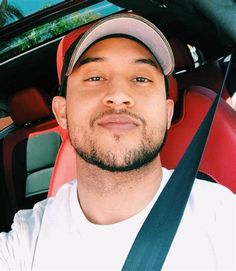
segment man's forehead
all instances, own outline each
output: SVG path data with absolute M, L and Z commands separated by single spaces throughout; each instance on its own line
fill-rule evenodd
M 96 45 L 101 42 L 105 40 L 108 40 L 116 38 L 127 39 L 137 43 L 149 52 L 150 56 L 146 57 L 135 57 L 132 59 L 132 63 L 137 64 L 146 64 L 162 70 L 162 69 L 159 63 L 149 48 L 143 43 L 139 40 L 131 36 L 130 36 L 122 34 L 116 35 L 118 34 L 114 35 L 111 35 L 101 38 L 97 40 L 88 47 L 78 60 L 75 66 L 76 67 L 78 67 L 88 63 L 95 62 L 103 62 L 107 60 L 105 56 L 96 56 Z M 89 54 L 90 49 L 94 49 L 93 48 L 95 49 L 92 55 Z

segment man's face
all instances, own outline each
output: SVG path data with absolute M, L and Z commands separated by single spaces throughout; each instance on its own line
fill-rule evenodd
M 164 76 L 152 54 L 143 46 L 137 42 L 126 38 L 110 38 L 98 42 L 88 49 L 80 59 L 69 78 L 67 84 L 66 113 L 67 125 L 71 142 L 78 155 L 88 162 L 110 171 L 125 171 L 138 168 L 152 161 L 158 154 L 164 140 L 166 132 L 170 125 L 173 108 L 172 100 L 166 100 Z

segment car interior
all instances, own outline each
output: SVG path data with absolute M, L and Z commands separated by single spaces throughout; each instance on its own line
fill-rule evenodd
M 63 63 L 59 62 L 57 55 L 64 55 L 67 48 L 63 48 L 63 36 L 68 33 L 63 34 L 36 47 L 1 62 L 0 77 L 1 82 L 0 105 L 0 167 L 0 231 L 9 231 L 15 213 L 21 208 L 32 208 L 35 203 L 48 197 L 54 196 L 60 186 L 76 177 L 75 159 L 76 155 L 70 143 L 67 132 L 58 125 L 52 113 L 51 104 L 52 99 L 58 92 L 58 78 L 57 71 L 61 70 Z M 166 143 L 161 152 L 161 158 L 164 168 L 175 168 L 223 83 L 231 49 L 234 45 L 236 40 L 235 30 L 229 33 L 230 26 L 220 27 L 220 22 L 216 20 L 215 13 L 210 13 L 210 4 L 203 5 L 205 1 L 201 1 L 194 6 L 195 1 L 168 1 L 143 1 L 108 1 L 122 8 L 121 12 L 132 11 L 145 17 L 161 28 L 167 37 L 173 50 L 176 65 L 174 74 L 169 77 L 170 98 L 175 101 L 175 109 L 173 121 Z M 236 151 L 236 66 L 234 62 L 225 85 L 208 141 L 199 169 L 198 176 L 204 180 L 220 183 L 236 194 Z M 54 16 L 88 7 L 100 1 L 72 1 L 65 1 L 52 8 Z M 31 24 L 48 20 L 49 10 L 41 13 L 42 17 L 37 14 L 21 22 L 20 28 L 29 28 Z M 69 37 L 72 43 L 74 39 L 73 33 L 83 33 L 91 25 L 87 23 L 73 31 Z M 3 38 L 15 34 L 14 26 L 2 29 Z M 200 20 L 192 19 L 194 16 Z

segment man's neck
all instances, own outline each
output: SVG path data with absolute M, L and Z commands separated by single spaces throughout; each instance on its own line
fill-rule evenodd
M 119 222 L 129 218 L 140 212 L 141 210 L 145 208 L 155 195 L 160 185 L 162 178 L 162 169 L 159 157 L 157 157 L 154 161 L 138 170 L 134 170 L 129 172 L 124 172 L 116 173 L 102 170 L 95 166 L 89 164 L 78 158 L 77 159 L 78 194 L 79 202 L 84 213 L 88 220 L 96 224 L 111 224 Z

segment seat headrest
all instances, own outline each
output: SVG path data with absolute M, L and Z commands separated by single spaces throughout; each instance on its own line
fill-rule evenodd
M 189 69 L 194 68 L 194 62 L 189 49 L 187 45 L 175 37 L 172 37 L 168 39 L 173 52 L 175 60 L 175 66 L 176 70 Z
M 27 88 L 13 94 L 9 99 L 9 104 L 10 114 L 15 124 L 21 125 L 44 119 L 44 118 L 52 116 L 52 112 L 50 108 L 49 101 L 49 97 L 42 89 L 34 87 L 30 87 L 32 88 Z

